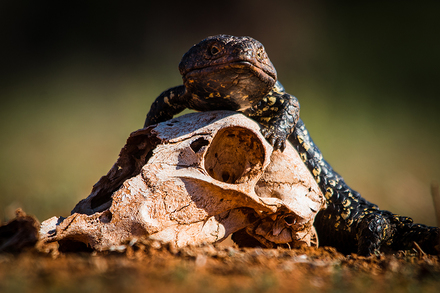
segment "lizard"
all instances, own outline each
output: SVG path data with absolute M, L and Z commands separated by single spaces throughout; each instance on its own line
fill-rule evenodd
M 277 72 L 270 60 L 264 47 L 260 42 L 250 37 L 237 37 L 223 34 L 209 37 L 191 47 L 183 56 L 179 64 L 179 70 L 184 84 L 169 89 L 161 93 L 153 103 L 146 117 L 144 127 L 171 119 L 175 115 L 187 108 L 199 111 L 224 110 L 238 111 L 261 124 L 261 132 L 274 149 L 283 151 L 288 141 L 292 144 L 315 179 L 326 199 L 326 207 L 317 214 L 314 225 L 318 235 L 320 246 L 332 246 L 344 254 L 357 253 L 361 255 L 369 255 L 386 251 L 406 250 L 412 248 L 415 241 L 426 253 L 435 254 L 440 253 L 440 228 L 418 224 L 414 224 L 411 218 L 398 215 L 388 211 L 379 209 L 378 206 L 366 200 L 357 192 L 349 187 L 341 176 L 325 161 L 321 152 L 312 139 L 303 121 L 299 116 L 300 106 L 297 98 L 287 93 L 282 85 L 277 79 Z

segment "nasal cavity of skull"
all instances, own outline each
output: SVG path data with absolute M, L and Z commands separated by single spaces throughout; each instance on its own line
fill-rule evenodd
M 290 215 L 285 217 L 284 216 L 284 220 L 286 224 L 291 225 L 295 224 L 296 222 L 296 218 L 294 216 Z
M 196 153 L 204 146 L 207 146 L 209 143 L 209 141 L 202 137 L 201 137 L 197 139 L 190 144 L 191 149 Z
M 265 157 L 264 148 L 256 134 L 249 130 L 241 127 L 228 127 L 219 131 L 211 142 L 205 156 L 205 168 L 211 177 L 217 180 L 227 183 L 236 184 L 248 181 L 253 176 L 261 172 L 262 167 Z

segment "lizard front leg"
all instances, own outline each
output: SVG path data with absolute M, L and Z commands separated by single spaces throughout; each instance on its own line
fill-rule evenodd
M 173 116 L 179 113 L 188 107 L 188 100 L 185 87 L 181 85 L 169 89 L 161 93 L 156 99 L 152 105 L 148 113 L 144 124 L 144 128 L 150 125 L 165 121 L 173 118 Z
M 290 134 L 292 133 L 299 118 L 300 105 L 296 97 L 284 92 L 284 89 L 278 81 L 273 90 L 270 91 L 268 95 L 261 99 L 258 104 L 244 112 L 245 115 L 260 123 L 263 127 L 261 131 L 263 135 L 272 146 L 276 149 L 284 150 L 286 145 L 286 141 Z

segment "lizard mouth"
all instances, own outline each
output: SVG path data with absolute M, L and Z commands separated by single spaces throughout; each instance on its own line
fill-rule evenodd
M 239 72 L 247 72 L 251 73 L 256 76 L 260 80 L 265 83 L 275 83 L 277 78 L 276 72 L 268 69 L 263 66 L 259 66 L 252 62 L 245 60 L 241 60 L 237 61 L 229 62 L 225 63 L 215 64 L 208 65 L 203 67 L 195 68 L 184 73 L 183 76 L 185 78 L 194 77 L 202 75 L 207 76 L 222 72 L 226 72 L 230 70 L 233 75 L 239 74 Z
M 247 61 L 237 61 L 229 64 L 230 67 L 233 68 L 247 68 L 252 69 L 250 70 L 260 73 L 258 74 L 263 74 L 270 78 L 274 80 L 277 78 L 276 73 L 267 69 L 262 66 L 255 65 L 254 63 Z

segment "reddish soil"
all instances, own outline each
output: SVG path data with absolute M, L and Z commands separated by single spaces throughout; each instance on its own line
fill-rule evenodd
M 440 292 L 440 262 L 438 256 L 424 255 L 422 251 L 400 252 L 393 255 L 384 255 L 365 257 L 342 255 L 332 248 L 313 248 L 305 247 L 297 250 L 279 249 L 240 249 L 233 246 L 211 245 L 178 249 L 147 240 L 139 240 L 125 246 L 118 247 L 113 251 L 102 252 L 60 253 L 56 245 L 33 248 L 18 254 L 0 253 L 0 292 L 170 292 L 294 292 L 298 291 L 313 292 Z

